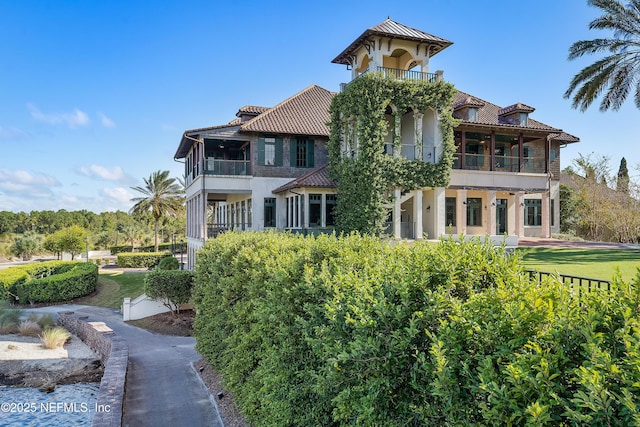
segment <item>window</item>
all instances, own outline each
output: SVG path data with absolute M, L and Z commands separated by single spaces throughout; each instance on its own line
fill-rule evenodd
M 551 225 L 552 227 L 555 226 L 555 200 L 553 199 L 550 200 L 551 219 Z
M 326 226 L 331 226 L 335 225 L 334 209 L 336 205 L 336 201 L 337 199 L 335 194 L 326 194 L 325 216 L 326 220 L 325 219 Z
M 299 138 L 291 138 L 290 145 L 290 165 L 293 167 L 299 167 L 310 168 L 314 167 L 314 141 L 309 139 Z
M 470 107 L 468 109 L 468 121 L 475 122 L 479 121 L 478 120 L 478 108 Z
M 282 153 L 283 149 L 282 144 L 282 139 L 273 137 L 258 138 L 258 164 L 265 166 L 282 166 Z
M 482 226 L 482 198 L 468 198 L 466 203 L 467 211 L 467 226 Z
M 542 226 L 542 199 L 525 199 L 525 225 L 530 226 Z
M 445 211 L 446 225 L 447 227 L 451 226 L 456 227 L 456 197 L 446 197 L 445 202 Z
M 528 113 L 520 112 L 519 115 L 519 125 L 524 127 L 528 126 Z
M 264 227 L 276 227 L 276 198 L 264 198 Z
M 322 194 L 309 194 L 309 227 L 320 227 L 322 224 L 322 217 L 321 219 L 322 211 Z

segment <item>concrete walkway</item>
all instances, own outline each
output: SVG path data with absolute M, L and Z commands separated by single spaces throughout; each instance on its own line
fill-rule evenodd
M 123 426 L 128 427 L 151 426 L 176 426 L 180 425 L 222 427 L 222 421 L 212 396 L 191 364 L 202 357 L 195 351 L 195 339 L 191 337 L 166 336 L 153 333 L 127 324 L 121 320 L 122 316 L 119 311 L 107 308 L 77 305 L 59 305 L 32 309 L 25 309 L 25 313 L 31 311 L 55 313 L 62 311 L 73 311 L 78 314 L 89 316 L 88 321 L 103 321 L 119 336 L 126 340 L 129 347 L 129 360 L 124 407 Z
M 519 237 L 518 242 L 518 247 L 525 247 L 574 248 L 597 249 L 617 249 L 640 250 L 640 244 L 603 242 L 580 241 L 558 240 L 560 239 L 546 238 Z

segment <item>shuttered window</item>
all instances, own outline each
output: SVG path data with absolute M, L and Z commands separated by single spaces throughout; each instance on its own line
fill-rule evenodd
M 294 167 L 313 168 L 314 166 L 314 140 L 303 138 L 291 138 L 290 143 L 290 166 Z
M 271 137 L 258 138 L 258 164 L 264 166 L 283 166 L 283 141 L 281 138 Z

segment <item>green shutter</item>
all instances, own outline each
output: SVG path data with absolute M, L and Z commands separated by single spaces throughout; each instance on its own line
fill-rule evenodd
M 258 164 L 261 165 L 265 165 L 265 139 L 263 138 L 259 138 L 258 141 L 258 151 L 257 149 L 258 155 Z
M 296 167 L 297 165 L 297 139 L 293 137 L 291 138 L 290 139 L 290 166 L 292 167 Z
M 275 166 L 283 166 L 283 139 L 281 138 L 276 138 L 275 143 Z
M 306 166 L 310 168 L 314 168 L 314 140 L 310 140 L 305 141 L 307 142 L 306 159 Z

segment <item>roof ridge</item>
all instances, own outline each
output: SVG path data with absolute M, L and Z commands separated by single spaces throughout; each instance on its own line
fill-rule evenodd
M 241 129 L 248 126 L 259 119 L 263 120 L 264 118 L 269 116 L 272 112 L 284 104 L 296 98 L 300 95 L 306 92 L 314 87 L 321 87 L 315 84 L 311 84 L 311 85 L 300 91 L 283 100 L 274 106 L 268 109 L 259 115 L 245 122 L 241 125 Z

